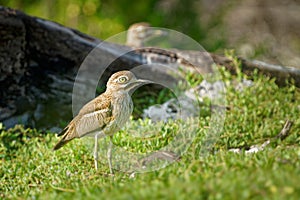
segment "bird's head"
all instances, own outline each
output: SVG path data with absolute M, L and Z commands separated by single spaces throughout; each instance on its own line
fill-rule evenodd
M 134 89 L 142 85 L 152 83 L 151 81 L 141 79 L 137 79 L 133 73 L 129 71 L 120 71 L 115 73 L 109 78 L 109 79 L 107 83 L 107 90 L 114 92 L 129 92 Z
M 130 46 L 138 48 L 145 46 L 145 45 L 147 41 L 148 40 L 155 37 L 162 36 L 167 34 L 167 32 L 159 29 L 152 28 L 149 23 L 142 22 L 140 23 L 136 23 L 130 26 L 127 32 L 127 38 L 126 43 L 129 47 Z

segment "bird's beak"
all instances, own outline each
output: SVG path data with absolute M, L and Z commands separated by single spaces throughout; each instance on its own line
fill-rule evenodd
M 147 84 L 149 84 L 154 83 L 154 82 L 147 80 L 142 79 L 138 79 L 134 81 L 127 85 L 126 88 L 127 91 L 131 91 L 137 89 L 137 87 Z
M 163 30 L 157 30 L 152 28 L 148 28 L 147 31 L 147 36 L 148 36 L 147 38 L 157 37 L 161 36 L 165 36 L 168 35 L 168 32 Z
M 138 79 L 134 82 L 142 85 L 148 84 L 155 83 L 151 81 L 150 80 Z

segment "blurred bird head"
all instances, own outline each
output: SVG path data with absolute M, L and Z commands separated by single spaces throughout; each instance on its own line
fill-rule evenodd
M 168 34 L 164 31 L 152 28 L 149 23 L 143 22 L 140 23 L 136 23 L 130 26 L 127 32 L 127 39 L 126 43 L 128 46 L 137 47 L 143 47 L 147 41 L 148 40 L 154 37 L 162 36 Z

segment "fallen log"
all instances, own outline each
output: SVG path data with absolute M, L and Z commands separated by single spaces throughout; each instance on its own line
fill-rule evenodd
M 300 88 L 300 69 L 291 67 L 277 65 L 266 63 L 262 61 L 254 60 L 249 60 L 244 58 L 238 57 L 237 59 L 241 62 L 242 72 L 250 76 L 251 77 L 256 69 L 259 73 L 260 73 L 265 75 L 269 77 L 276 78 L 276 83 L 280 86 L 285 86 L 287 82 L 285 81 L 290 80 L 294 80 L 295 85 Z M 214 54 L 210 54 L 216 64 L 222 65 L 226 67 L 232 74 L 236 74 L 236 69 L 234 68 L 232 64 L 232 60 L 224 56 L 222 56 Z
M 147 48 L 141 51 L 128 46 L 121 45 L 105 42 L 75 30 L 63 26 L 54 22 L 27 15 L 20 11 L 0 6 L 0 119 L 6 127 L 10 127 L 17 123 L 22 123 L 30 126 L 47 128 L 59 125 L 59 119 L 67 121 L 72 118 L 72 110 L 71 106 L 73 87 L 77 73 L 85 58 L 89 55 L 94 53 L 96 55 L 86 63 L 87 71 L 93 75 L 103 71 L 103 75 L 101 79 L 89 80 L 89 76 L 79 82 L 87 89 L 89 81 L 95 81 L 102 85 L 113 72 L 125 69 L 131 69 L 138 65 L 149 64 L 149 59 L 158 63 L 171 66 L 175 68 L 182 65 L 188 68 L 196 64 L 199 60 L 199 54 L 194 52 L 157 49 L 153 48 Z M 255 61 L 249 61 L 241 58 L 244 71 L 251 73 L 255 69 L 269 76 L 276 77 L 280 83 L 285 83 L 286 78 L 294 78 L 296 86 L 300 87 L 300 73 L 298 69 L 293 69 L 265 64 Z M 174 77 L 166 72 L 153 67 L 149 65 L 144 73 L 145 76 L 161 76 L 159 78 L 167 82 L 174 82 Z M 220 55 L 210 54 L 214 62 L 224 66 L 234 73 L 230 59 Z M 186 56 L 195 61 L 192 63 L 187 62 Z

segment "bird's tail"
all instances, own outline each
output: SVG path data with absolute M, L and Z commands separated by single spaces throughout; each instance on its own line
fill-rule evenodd
M 59 142 L 54 146 L 53 150 L 57 150 L 59 149 L 67 143 L 73 139 L 74 139 L 74 137 L 70 137 L 71 134 L 73 130 L 70 130 L 70 126 L 67 126 L 64 130 L 59 133 L 58 136 L 63 135 Z

